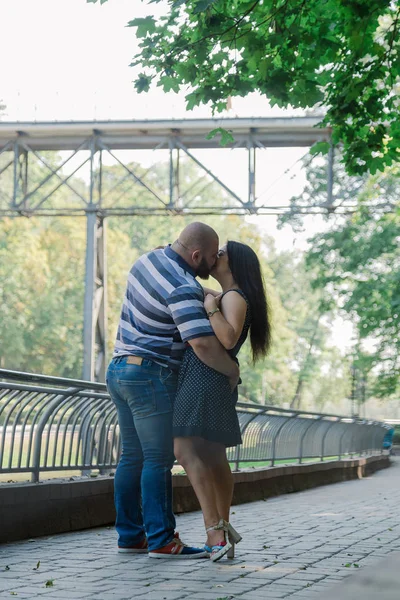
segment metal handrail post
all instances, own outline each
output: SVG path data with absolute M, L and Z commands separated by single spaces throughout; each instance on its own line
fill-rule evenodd
M 339 443 L 339 453 L 338 457 L 340 461 L 341 458 L 342 448 L 342 441 L 344 436 L 347 432 L 347 428 L 346 430 L 345 428 L 340 438 Z
M 272 454 L 271 467 L 275 466 L 276 452 L 276 441 L 279 434 L 286 423 L 297 416 L 298 415 L 291 415 L 293 416 L 288 416 L 280 426 L 274 436 L 272 444 Z
M 329 431 L 332 427 L 334 425 L 339 422 L 340 419 L 338 417 L 338 419 L 334 421 L 328 426 L 326 431 L 324 435 L 323 436 L 321 444 L 321 455 L 320 459 L 322 463 L 324 458 L 325 440 Z
M 66 394 L 64 393 L 55 397 L 44 412 L 40 420 L 34 433 L 34 445 L 32 457 L 32 469 L 33 467 L 31 478 L 32 483 L 36 483 L 39 481 L 41 449 L 42 445 L 42 435 L 49 418 L 52 414 L 55 408 L 57 408 L 65 398 Z M 66 390 L 71 396 L 75 393 L 80 390 L 73 387 Z
M 303 452 L 303 443 L 305 436 L 308 431 L 315 423 L 319 423 L 320 422 L 322 417 L 320 417 L 310 423 L 308 427 L 306 429 L 301 437 L 300 441 L 299 454 L 299 464 L 302 464 Z
M 246 423 L 241 431 L 241 434 L 243 437 L 249 425 L 255 418 L 261 414 L 265 414 L 265 410 L 264 412 L 254 414 Z M 239 462 L 240 452 L 240 445 L 237 445 L 236 447 L 235 460 L 234 458 L 235 467 L 235 471 L 239 470 L 238 466 L 240 461 Z

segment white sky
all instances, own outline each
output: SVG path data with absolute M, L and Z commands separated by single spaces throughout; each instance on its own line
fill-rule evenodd
M 199 107 L 190 112 L 185 111 L 184 94 L 165 94 L 157 88 L 146 94 L 136 94 L 133 85 L 134 71 L 128 66 L 137 49 L 134 29 L 125 27 L 129 20 L 165 9 L 165 3 L 147 5 L 139 0 L 110 0 L 105 4 L 87 4 L 85 0 L 0 0 L 0 37 L 2 49 L 2 59 L 0 65 L 0 99 L 7 105 L 3 121 L 140 119 L 212 117 L 210 107 Z M 301 192 L 305 177 L 298 164 L 286 176 L 284 172 L 307 152 L 307 148 L 283 148 L 258 151 L 257 166 L 257 196 L 262 195 L 263 204 L 286 205 L 291 196 Z M 197 156 L 237 193 L 246 199 L 247 183 L 247 158 L 244 150 L 198 151 Z M 313 217 L 306 219 L 307 233 L 294 235 L 290 227 L 278 232 L 275 217 L 260 217 L 250 219 L 275 238 L 278 249 L 306 248 L 306 238 L 323 228 L 321 218 Z M 228 116 L 272 116 L 302 114 L 293 110 L 289 112 L 270 108 L 264 98 L 253 95 L 245 99 L 233 98 L 233 109 Z M 135 155 L 136 160 L 148 163 L 156 159 L 154 154 L 141 152 Z M 343 339 L 348 339 L 350 333 L 341 326 L 335 343 L 343 347 Z
M 134 71 L 129 65 L 138 47 L 133 28 L 127 28 L 126 23 L 133 18 L 163 10 L 166 2 L 149 4 L 136 0 L 110 0 L 105 4 L 89 4 L 83 0 L 0 0 L 0 39 L 7 52 L 0 64 L 0 97 L 6 105 L 6 113 L 3 119 L 9 121 L 46 120 L 139 119 L 212 117 L 210 107 L 200 106 L 189 112 L 185 110 L 184 94 L 164 93 L 157 87 L 147 94 L 136 94 L 133 85 Z M 307 148 L 280 148 L 257 151 L 257 193 L 263 204 L 286 205 L 291 196 L 301 192 L 305 178 L 297 161 L 307 152 Z M 247 192 L 247 156 L 244 150 L 222 150 L 196 151 L 196 155 L 228 185 L 246 201 Z M 307 234 L 294 236 L 289 226 L 282 232 L 276 231 L 276 219 L 269 217 L 258 221 L 260 225 L 273 235 L 279 248 L 304 247 L 306 238 L 321 227 L 320 219 L 309 219 Z M 265 99 L 254 94 L 246 99 L 235 98 L 229 116 L 277 116 L 297 113 L 270 107 Z M 135 154 L 135 159 L 147 164 L 159 159 L 162 153 L 142 152 Z M 294 165 L 293 169 L 285 176 L 285 171 Z

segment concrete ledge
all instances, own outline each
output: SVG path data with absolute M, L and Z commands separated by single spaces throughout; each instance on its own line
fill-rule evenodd
M 12 541 L 112 524 L 115 518 L 113 499 L 113 486 L 114 482 L 112 477 L 100 477 L 95 479 L 65 480 L 52 480 L 36 484 L 0 484 L 0 542 Z M 235 485 L 233 504 L 239 504 L 264 499 L 281 494 L 295 492 L 327 484 L 360 478 L 390 465 L 390 458 L 386 454 L 365 458 L 284 466 L 262 469 L 253 469 L 234 473 Z M 173 479 L 174 495 L 174 509 L 176 513 L 198 510 L 199 504 L 188 479 L 185 475 L 175 475 Z
M 281 466 L 270 468 L 244 470 L 234 473 L 235 483 L 233 504 L 239 504 L 264 499 L 282 494 L 296 492 L 315 487 L 364 477 L 371 474 L 377 470 L 390 466 L 390 459 L 388 455 L 379 455 L 357 459 L 346 459 L 338 461 L 321 462 Z M 196 497 L 187 477 L 176 475 L 174 479 L 174 508 L 176 513 L 196 510 L 200 508 Z

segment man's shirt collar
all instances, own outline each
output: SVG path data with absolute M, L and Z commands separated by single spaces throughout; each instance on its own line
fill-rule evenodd
M 180 267 L 190 274 L 195 278 L 196 274 L 193 268 L 177 253 L 172 249 L 170 245 L 164 249 L 165 254 L 171 259 L 178 263 Z

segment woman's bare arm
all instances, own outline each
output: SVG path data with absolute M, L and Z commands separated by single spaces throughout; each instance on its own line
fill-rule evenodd
M 246 302 L 242 296 L 235 292 L 231 292 L 224 295 L 219 304 L 216 298 L 210 295 L 206 296 L 205 307 L 207 312 L 211 312 L 216 308 L 220 308 L 220 312 L 215 312 L 210 318 L 210 323 L 216 336 L 222 345 L 228 350 L 233 348 L 236 344 L 242 332 L 247 310 L 247 306 Z

